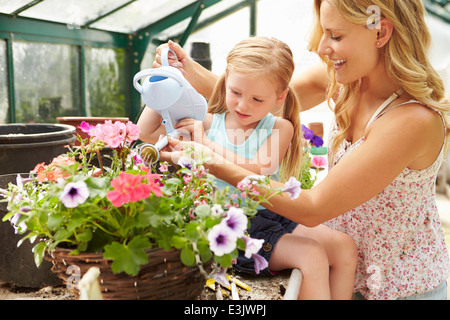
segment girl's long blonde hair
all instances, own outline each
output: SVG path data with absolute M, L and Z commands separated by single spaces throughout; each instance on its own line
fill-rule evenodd
M 282 162 L 280 174 L 281 181 L 285 181 L 291 176 L 298 177 L 301 169 L 302 150 L 301 149 L 301 136 L 300 109 L 299 102 L 295 93 L 289 84 L 291 80 L 295 67 L 291 50 L 285 43 L 275 38 L 261 37 L 251 37 L 240 42 L 231 50 L 227 57 L 227 65 L 225 73 L 221 76 L 214 89 L 209 101 L 209 113 L 223 113 L 227 111 L 226 100 L 226 81 L 229 71 L 256 78 L 264 77 L 273 83 L 277 94 L 280 95 L 287 89 L 289 89 L 285 102 L 280 110 L 274 110 L 274 114 L 282 117 L 290 121 L 294 128 L 294 134 L 291 142 L 291 146 L 288 150 Z
M 445 89 L 442 79 L 432 66 L 428 58 L 428 54 L 431 43 L 431 36 L 425 21 L 425 10 L 421 0 L 326 0 L 334 5 L 346 20 L 352 23 L 369 27 L 372 21 L 374 12 L 369 8 L 378 8 L 382 18 L 387 18 L 393 25 L 393 32 L 389 41 L 382 49 L 388 74 L 391 78 L 402 86 L 405 91 L 419 101 L 441 112 L 444 118 L 447 129 L 446 142 L 450 136 L 450 121 L 447 116 L 450 109 L 450 102 L 445 95 Z M 331 100 L 339 89 L 339 95 L 335 102 L 334 110 L 339 131 L 331 147 L 333 155 L 344 139 L 350 126 L 350 110 L 355 104 L 359 97 L 359 81 L 343 85 L 337 84 L 333 63 L 326 57 L 321 57 L 328 67 L 328 71 L 331 81 L 328 93 L 328 100 L 330 105 Z M 314 0 L 315 22 L 311 33 L 308 50 L 317 52 L 323 35 L 323 31 L 320 22 L 320 6 L 323 0 Z

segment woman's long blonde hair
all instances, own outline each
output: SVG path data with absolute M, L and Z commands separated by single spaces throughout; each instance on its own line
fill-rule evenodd
M 294 128 L 294 134 L 291 142 L 291 146 L 288 150 L 282 162 L 280 173 L 281 181 L 285 181 L 291 176 L 298 177 L 301 169 L 302 150 L 301 149 L 301 137 L 300 108 L 298 99 L 293 89 L 289 86 L 295 67 L 292 53 L 288 45 L 278 39 L 265 37 L 251 37 L 240 42 L 231 50 L 227 57 L 227 65 L 225 73 L 221 76 L 214 89 L 209 101 L 209 113 L 223 113 L 227 111 L 226 100 L 226 81 L 229 71 L 256 78 L 264 77 L 273 83 L 277 94 L 281 95 L 286 89 L 289 89 L 285 102 L 280 110 L 274 110 L 274 114 L 282 117 L 290 121 Z
M 444 117 L 447 130 L 446 142 L 450 136 L 450 121 L 447 116 L 450 109 L 450 102 L 445 95 L 445 89 L 442 79 L 432 66 L 428 58 L 431 41 L 431 36 L 425 21 L 425 10 L 421 0 L 326 0 L 335 6 L 345 19 L 354 24 L 369 26 L 375 12 L 369 8 L 378 8 L 382 18 L 387 18 L 393 25 L 393 32 L 389 41 L 382 49 L 388 74 L 391 78 L 402 86 L 405 91 L 419 101 L 441 112 Z M 359 81 L 343 85 L 337 84 L 333 63 L 326 57 L 321 57 L 328 67 L 328 71 L 331 81 L 328 93 L 329 104 L 339 89 L 339 95 L 335 102 L 334 110 L 337 124 L 340 130 L 332 145 L 332 152 L 335 152 L 344 139 L 350 126 L 350 110 L 355 104 L 359 97 Z M 311 33 L 308 50 L 317 52 L 323 35 L 323 31 L 320 22 L 320 6 L 323 0 L 314 0 L 315 22 Z

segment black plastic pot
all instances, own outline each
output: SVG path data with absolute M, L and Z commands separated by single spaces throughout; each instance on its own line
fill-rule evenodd
M 75 134 L 75 127 L 70 125 L 58 124 L 4 124 L 0 126 L 0 174 L 27 172 L 33 169 L 39 163 L 44 162 L 47 164 L 55 157 L 63 153 L 67 152 L 66 145 L 73 144 L 76 139 Z
M 25 236 L 16 234 L 14 229 L 9 221 L 2 222 L 3 217 L 7 212 L 7 202 L 0 202 L 0 280 L 4 282 L 12 284 L 17 287 L 40 288 L 47 286 L 53 286 L 62 285 L 62 281 L 51 271 L 52 264 L 44 260 L 42 264 L 38 268 L 35 263 L 32 248 L 36 243 L 32 244 L 29 240 L 24 241 L 20 247 L 17 246 L 18 241 Z M 6 189 L 9 183 L 16 183 L 17 174 L 8 174 L 6 175 L 0 175 L 0 188 Z M 29 174 L 22 174 L 23 178 Z M 1 195 L 0 199 L 4 199 Z

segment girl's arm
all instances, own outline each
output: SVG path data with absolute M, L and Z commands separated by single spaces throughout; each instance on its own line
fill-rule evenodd
M 193 141 L 200 143 L 206 146 L 211 150 L 232 163 L 234 163 L 245 169 L 257 174 L 266 175 L 270 175 L 276 172 L 280 165 L 286 153 L 293 135 L 293 126 L 289 120 L 278 118 L 272 130 L 272 134 L 267 138 L 258 151 L 254 159 L 250 160 L 240 156 L 207 138 L 207 132 L 211 125 L 213 115 L 208 114 L 204 122 L 196 121 L 192 119 L 184 119 L 178 122 L 176 128 L 181 132 L 190 132 Z M 238 140 L 236 144 L 243 144 L 245 138 L 242 132 L 236 132 L 241 135 L 236 137 Z
M 164 126 L 162 123 L 162 117 L 155 111 L 148 107 L 144 107 L 144 109 L 141 114 L 138 120 L 137 125 L 140 131 L 139 139 L 145 142 L 155 144 L 159 139 L 161 135 L 166 135 L 166 131 Z

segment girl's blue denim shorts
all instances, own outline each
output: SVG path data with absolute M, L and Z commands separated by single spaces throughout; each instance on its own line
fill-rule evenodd
M 264 240 L 263 246 L 258 253 L 269 262 L 274 248 L 281 237 L 286 234 L 292 233 L 298 224 L 267 209 L 259 210 L 259 211 L 250 221 L 250 227 L 247 231 L 252 238 Z M 237 259 L 237 263 L 233 266 L 237 271 L 255 274 L 254 265 L 254 260 L 245 257 L 243 252 L 240 251 Z M 259 275 L 274 275 L 274 273 L 270 272 L 268 268 L 266 268 L 259 273 Z

